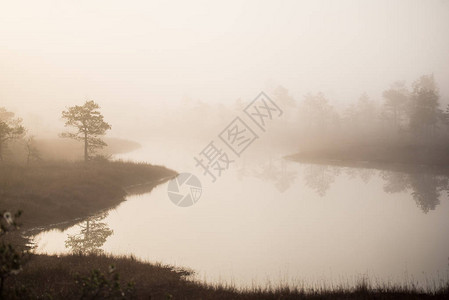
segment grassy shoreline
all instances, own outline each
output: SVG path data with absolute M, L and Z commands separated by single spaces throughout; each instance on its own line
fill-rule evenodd
M 104 210 L 112 208 L 124 201 L 126 195 L 134 193 L 148 192 L 163 180 L 175 176 L 177 173 L 164 167 L 147 164 L 116 161 L 99 160 L 87 163 L 81 162 L 48 162 L 24 166 L 13 164 L 3 164 L 0 170 L 0 187 L 1 205 L 11 211 L 20 210 L 24 212 L 22 219 L 22 229 L 27 230 L 38 227 L 46 227 L 57 224 L 57 228 L 63 229 L 68 227 L 75 221 L 87 217 Z
M 359 168 L 373 169 L 407 173 L 422 172 L 437 175 L 444 175 L 449 176 L 449 150 L 442 146 L 422 147 L 418 145 L 398 146 L 390 146 L 358 145 L 357 147 L 346 145 L 346 146 L 323 148 L 310 150 L 306 150 L 290 155 L 284 157 L 287 159 L 303 163 L 307 163 L 323 165 L 330 165 L 342 167 Z
M 74 254 L 61 256 L 33 255 L 21 273 L 8 281 L 8 288 L 12 289 L 18 286 L 26 286 L 25 293 L 33 298 L 50 299 L 80 299 L 82 286 L 75 278 L 80 275 L 88 276 L 93 269 L 97 270 L 107 278 L 113 277 L 109 270 L 110 265 L 115 266 L 114 274 L 118 274 L 120 286 L 124 286 L 128 283 L 133 282 L 133 291 L 125 295 L 124 299 L 449 299 L 449 285 L 439 287 L 432 291 L 427 291 L 416 288 L 412 284 L 403 286 L 382 285 L 378 286 L 371 285 L 367 280 L 363 279 L 354 286 L 343 285 L 330 289 L 325 287 L 305 288 L 292 288 L 286 287 L 269 288 L 259 287 L 242 290 L 230 286 L 205 284 L 188 280 L 191 271 L 158 264 L 153 264 L 136 260 L 133 256 L 87 255 Z M 94 299 L 103 299 L 101 296 Z

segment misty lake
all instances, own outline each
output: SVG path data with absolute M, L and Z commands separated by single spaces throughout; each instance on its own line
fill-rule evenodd
M 210 283 L 224 283 L 242 287 L 285 284 L 293 286 L 351 284 L 367 275 L 372 282 L 393 283 L 415 283 L 422 286 L 430 286 L 449 276 L 449 209 L 447 178 L 419 172 L 410 174 L 368 169 L 305 164 L 283 159 L 285 155 L 294 153 L 293 149 L 268 149 L 256 146 L 250 149 L 213 183 L 195 166 L 193 158 L 207 143 L 200 142 L 187 146 L 181 143 L 154 140 L 143 143 L 143 147 L 133 152 L 117 156 L 116 158 L 164 165 L 179 172 L 193 172 L 201 180 L 203 189 L 201 199 L 193 206 L 184 208 L 174 205 L 167 196 L 167 183 L 160 184 L 149 193 L 130 196 L 116 208 L 75 225 L 64 231 L 54 230 L 42 232 L 34 237 L 37 253 L 61 254 L 72 251 L 70 240 L 85 233 L 87 223 L 90 229 L 91 246 L 116 255 L 133 255 L 139 259 L 193 269 L 196 273 L 195 278 Z

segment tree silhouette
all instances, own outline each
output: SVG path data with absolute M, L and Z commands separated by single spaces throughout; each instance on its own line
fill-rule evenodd
M 275 88 L 273 92 L 274 100 L 283 108 L 287 111 L 296 106 L 296 104 L 295 100 L 290 94 L 288 90 L 284 87 L 280 85 Z
M 393 84 L 389 89 L 383 92 L 383 98 L 385 99 L 384 106 L 384 111 L 386 115 L 387 119 L 392 120 L 395 128 L 398 129 L 400 128 L 402 118 L 406 111 L 406 107 L 409 97 L 409 93 L 403 81 L 398 81 Z
M 443 121 L 447 124 L 445 125 L 449 125 L 449 105 L 448 103 L 445 113 L 443 113 L 443 118 L 444 120 Z
M 15 114 L 6 110 L 5 108 L 0 107 L 0 161 L 4 160 L 3 159 L 3 152 L 7 144 L 10 140 L 15 139 L 22 137 L 25 133 L 25 129 L 22 125 L 22 119 L 18 118 L 14 118 Z
M 338 116 L 333 107 L 321 92 L 315 95 L 313 94 L 307 94 L 301 104 L 300 117 L 304 122 L 306 127 L 306 130 L 314 132 L 319 132 L 322 134 L 332 127 L 335 123 L 335 121 Z
M 423 75 L 418 80 L 413 83 L 413 89 L 409 111 L 410 115 L 410 127 L 414 133 L 425 136 L 431 136 L 435 131 L 438 118 L 440 112 L 438 108 L 439 106 L 439 94 L 433 75 Z
M 97 110 L 101 107 L 93 101 L 86 101 L 83 106 L 75 106 L 68 108 L 68 110 L 62 112 L 62 117 L 66 119 L 65 126 L 75 127 L 78 130 L 74 133 L 64 133 L 60 136 L 82 141 L 84 142 L 84 159 L 86 162 L 89 158 L 89 153 L 93 153 L 96 149 L 100 149 L 107 145 L 99 136 L 105 135 L 107 130 L 111 129 L 111 125 L 105 122 L 102 114 Z

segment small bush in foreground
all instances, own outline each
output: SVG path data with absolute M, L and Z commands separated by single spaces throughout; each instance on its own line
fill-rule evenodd
M 105 275 L 100 271 L 96 269 L 91 272 L 89 276 L 83 277 L 79 275 L 76 276 L 76 283 L 80 288 L 81 299 L 129 299 L 133 298 L 134 290 L 134 283 L 132 282 L 127 283 L 125 287 L 122 287 L 119 280 L 119 274 L 115 272 L 115 268 L 114 265 L 109 265 L 109 274 Z

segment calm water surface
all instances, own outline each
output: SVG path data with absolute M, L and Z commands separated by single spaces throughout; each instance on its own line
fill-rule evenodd
M 412 281 L 425 287 L 448 277 L 449 251 L 449 204 L 446 178 L 422 173 L 407 174 L 367 169 L 359 169 L 295 163 L 281 158 L 294 150 L 267 150 L 256 146 L 248 150 L 213 184 L 194 164 L 193 157 L 208 143 L 198 143 L 187 146 L 165 141 L 150 141 L 139 150 L 116 157 L 124 159 L 162 164 L 179 172 L 194 172 L 202 182 L 203 192 L 201 199 L 193 207 L 183 208 L 175 206 L 167 197 L 167 183 L 159 185 L 151 193 L 130 197 L 114 209 L 82 222 L 64 231 L 52 230 L 41 233 L 34 237 L 38 253 L 65 253 L 75 250 L 96 250 L 114 254 L 132 254 L 143 260 L 191 268 L 197 272 L 196 278 L 211 283 L 221 282 L 242 287 L 271 284 L 305 285 L 351 283 L 365 275 L 375 282 L 403 283 Z

